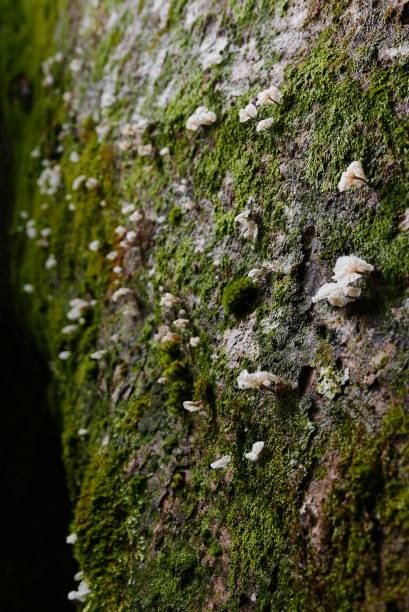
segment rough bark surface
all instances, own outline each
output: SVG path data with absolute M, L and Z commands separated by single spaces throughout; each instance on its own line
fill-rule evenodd
M 49 404 L 61 417 L 65 462 L 74 510 L 75 556 L 92 591 L 83 601 L 84 610 L 291 610 L 384 611 L 409 610 L 408 341 L 408 223 L 401 222 L 408 203 L 408 112 L 409 2 L 242 0 L 88 0 L 5 1 L 2 50 L 3 106 L 15 152 L 15 200 L 13 279 L 28 329 L 49 361 L 53 376 Z M 374 271 L 357 281 L 362 297 L 341 308 L 311 299 L 331 277 L 338 257 L 355 254 L 374 266 Z M 287 383 L 275 390 L 238 388 L 237 378 L 242 369 L 269 371 Z M 259 106 L 257 118 L 240 124 L 238 111 L 273 83 L 281 90 L 281 104 Z M 361 160 L 369 183 L 341 192 L 336 189 L 342 173 L 353 160 Z M 218 120 L 193 132 L 185 124 L 199 105 L 215 112 Z M 234 217 L 248 209 L 259 230 L 255 241 L 246 239 Z M 91 303 L 78 320 L 67 320 L 74 297 Z M 259 439 L 266 443 L 257 463 L 243 457 Z M 233 457 L 226 469 L 212 470 L 209 465 L 224 454 Z M 185 400 L 202 401 L 202 410 L 190 414 L 182 406 Z M 257 122 L 272 117 L 271 129 L 256 132 Z M 44 184 L 44 159 L 55 177 Z M 70 335 L 60 333 L 68 323 L 78 326 Z M 173 304 L 163 304 L 165 292 L 178 298 Z M 187 328 L 173 325 L 176 319 L 188 319 Z M 248 273 L 256 268 L 260 274 L 250 283 Z M 118 225 L 136 235 L 120 236 Z M 21 291 L 24 284 L 33 285 L 32 294 Z M 91 357 L 96 350 L 106 351 L 99 360 Z M 131 290 L 116 300 L 119 287 Z M 57 264 L 45 266 L 52 253 Z

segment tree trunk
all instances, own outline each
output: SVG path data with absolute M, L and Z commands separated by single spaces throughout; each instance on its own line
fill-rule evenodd
M 14 284 L 26 323 L 54 374 L 49 393 L 52 410 L 61 415 L 65 465 L 75 517 L 70 530 L 78 536 L 73 550 L 86 581 L 69 596 L 84 602 L 86 611 L 148 610 L 409 611 L 407 335 L 408 319 L 408 110 L 409 2 L 223 0 L 87 0 L 35 0 L 22 4 L 18 32 L 9 30 L 2 65 L 8 88 L 2 104 L 15 148 Z M 265 443 L 260 453 L 246 457 L 257 440 Z M 225 467 L 210 466 L 226 455 Z

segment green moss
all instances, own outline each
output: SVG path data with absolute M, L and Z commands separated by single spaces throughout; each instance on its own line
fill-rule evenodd
M 179 225 L 182 219 L 183 215 L 182 209 L 178 206 L 174 206 L 169 213 L 168 218 L 170 223 L 175 226 Z
M 237 316 L 243 316 L 249 313 L 254 307 L 258 294 L 258 288 L 249 278 L 240 278 L 227 285 L 223 291 L 222 302 L 224 308 L 227 314 L 233 314 Z
M 251 122 L 239 124 L 236 109 L 247 103 L 263 84 L 231 100 L 223 98 L 223 81 L 230 83 L 233 54 L 225 53 L 221 65 L 204 72 L 192 54 L 219 18 L 226 36 L 238 48 L 247 43 L 250 30 L 268 70 L 283 58 L 271 50 L 271 28 L 265 28 L 277 12 L 284 16 L 288 3 L 253 0 L 229 3 L 221 16 L 205 11 L 185 30 L 186 1 L 173 0 L 164 29 L 144 14 L 148 3 L 139 2 L 137 10 L 144 34 L 135 38 L 132 54 L 155 53 L 169 35 L 179 51 L 167 53 L 157 83 L 138 82 L 138 96 L 144 97 L 152 121 L 142 139 L 158 149 L 170 146 L 170 157 L 122 155 L 111 145 L 98 142 L 92 117 L 77 129 L 58 96 L 36 87 L 38 101 L 29 117 L 2 89 L 3 103 L 14 126 L 10 141 L 18 143 L 17 206 L 52 228 L 50 248 L 59 262 L 52 274 L 44 271 L 45 252 L 15 236 L 14 273 L 16 287 L 31 280 L 39 290 L 24 300 L 22 313 L 43 352 L 57 364 L 51 399 L 63 416 L 64 453 L 79 539 L 75 553 L 93 589 L 88 610 L 197 610 L 213 606 L 227 612 L 244 608 L 255 591 L 258 610 L 400 609 L 407 587 L 406 552 L 398 546 L 408 527 L 406 482 L 407 424 L 403 408 L 391 407 L 382 422 L 383 399 L 370 393 L 352 373 L 348 387 L 342 388 L 336 358 L 349 350 L 337 331 L 350 318 L 358 336 L 371 326 L 376 342 L 401 337 L 389 313 L 394 301 L 402 298 L 408 266 L 408 236 L 397 229 L 407 190 L 407 141 L 402 109 L 405 99 L 405 69 L 401 62 L 381 63 L 377 58 L 380 36 L 360 33 L 363 44 L 344 31 L 345 0 L 314 7 L 330 25 L 288 64 L 283 83 L 283 105 L 259 109 L 260 118 L 274 116 L 273 130 L 259 135 Z M 236 387 L 237 368 L 254 366 L 254 359 L 218 350 L 229 321 L 220 312 L 240 317 L 252 311 L 260 300 L 254 333 L 258 366 L 296 379 L 303 364 L 314 362 L 334 379 L 336 394 L 329 403 L 314 380 L 304 395 L 243 392 Z M 109 300 L 114 280 L 104 254 L 113 248 L 112 238 L 123 200 L 135 201 L 148 218 L 166 215 L 170 225 L 141 224 L 140 257 L 143 264 L 126 277 L 138 296 L 138 313 L 130 326 Z M 330 270 L 338 256 L 355 252 L 375 265 L 376 270 L 363 287 L 363 299 L 351 309 L 334 313 L 335 319 L 320 320 L 310 303 L 312 285 Z M 43 155 L 56 150 L 58 126 L 66 121 L 71 125 L 61 158 L 64 185 L 45 211 L 34 184 L 42 168 L 28 153 L 40 143 Z M 36 13 L 29 76 L 37 85 L 41 51 L 51 52 L 48 31 L 39 9 L 48 6 L 55 20 L 58 3 L 42 0 L 15 12 L 12 24 L 27 22 L 28 8 Z M 170 324 L 177 313 L 160 308 L 159 297 L 166 290 L 180 296 L 191 325 L 178 342 L 158 346 L 151 338 L 160 325 Z M 97 64 L 91 78 L 95 83 L 133 15 L 127 13 L 108 36 L 100 30 L 88 51 Z M 387 373 L 372 385 L 386 385 L 391 402 L 403 399 L 407 360 L 397 345 L 396 356 L 381 364 Z M 334 456 L 335 474 L 312 521 L 320 530 L 319 542 L 300 513 L 311 485 L 329 478 L 328 456 Z M 362 159 L 371 187 L 339 194 L 336 189 L 340 174 L 353 159 Z M 61 340 L 70 298 L 96 299 L 77 335 Z M 251 200 L 260 230 L 255 247 L 241 238 L 233 219 Z M 185 129 L 186 119 L 200 103 L 215 110 L 219 121 L 193 134 Z M 72 192 L 75 213 L 66 210 L 64 196 L 79 173 L 98 178 L 98 190 Z M 183 222 L 175 186 L 184 178 L 197 206 Z M 106 360 L 106 370 L 87 356 L 114 332 L 121 331 Z M 275 266 L 261 293 L 245 275 L 264 261 Z M 108 113 L 111 120 L 120 124 L 135 108 L 124 96 Z M 207 408 L 201 420 L 185 414 L 183 400 L 201 399 Z M 208 464 L 225 452 L 233 456 L 232 471 L 212 472 Z M 2 54 L 3 67 L 21 69 L 18 43 Z M 251 464 L 243 457 L 257 439 L 267 443 L 259 462 Z M 165 108 L 155 103 L 169 83 L 174 94 Z M 73 358 L 63 365 L 55 359 L 62 348 L 73 350 Z M 196 252 L 194 241 L 204 227 L 205 252 Z M 61 90 L 71 87 L 69 75 L 56 75 Z M 102 252 L 89 254 L 88 243 L 98 237 Z M 312 249 L 304 245 L 306 228 L 314 227 Z M 74 167 L 67 158 L 75 148 L 82 158 Z M 187 338 L 200 333 L 200 344 L 192 349 Z M 101 6 L 101 20 L 109 7 L 122 4 L 117 0 Z M 88 427 L 88 438 L 78 437 L 79 427 Z M 155 384 L 160 375 L 169 379 L 166 385 Z M 373 24 L 382 9 L 372 7 Z M 212 258 L 220 255 L 220 265 L 212 266 Z M 132 57 L 124 56 L 119 73 Z

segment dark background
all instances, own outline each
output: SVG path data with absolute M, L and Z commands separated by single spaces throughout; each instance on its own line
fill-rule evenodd
M 46 365 L 35 349 L 22 320 L 17 315 L 9 280 L 9 267 L 10 247 L 8 229 L 13 203 L 12 177 L 13 168 L 7 132 L 0 109 L 0 170 L 1 192 L 0 241 L 0 336 L 1 340 L 0 381 L 1 439 L 0 443 L 2 532 L 1 537 L 0 594 L 0 611 L 5 612 L 22 612 L 35 610 L 61 612 L 74 609 L 66 594 L 75 588 L 73 575 L 77 569 L 72 558 L 72 549 L 64 542 L 69 529 L 70 509 L 61 457 L 60 438 L 58 423 L 52 417 L 46 398 L 48 373 Z

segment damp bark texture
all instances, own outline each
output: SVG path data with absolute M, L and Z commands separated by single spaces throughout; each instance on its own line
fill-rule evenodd
M 64 460 L 75 519 L 66 530 L 79 536 L 72 550 L 91 592 L 81 597 L 87 612 L 156 610 L 391 611 L 409 610 L 408 329 L 409 218 L 404 216 L 408 205 L 408 115 L 409 3 L 401 1 L 231 0 L 87 0 L 5 2 L 10 15 L 3 39 L 14 40 L 1 55 L 7 81 L 4 103 L 14 145 L 16 200 L 12 231 L 14 246 L 12 277 L 21 312 L 52 372 L 49 405 L 61 417 Z M 331 282 L 338 257 L 357 255 L 375 268 L 349 284 L 362 292 L 343 307 L 312 299 L 323 284 Z M 269 387 L 239 389 L 237 378 L 244 369 L 276 375 Z M 342 174 L 353 161 L 361 161 L 366 178 L 343 192 L 337 188 Z M 272 104 L 256 105 L 258 92 L 277 86 Z M 257 117 L 239 122 L 239 110 L 254 102 Z M 256 462 L 245 457 L 257 440 L 266 443 Z M 224 469 L 211 469 L 209 465 L 227 454 L 232 458 Z M 185 401 L 201 402 L 193 413 L 183 407 Z M 268 119 L 268 129 L 257 129 L 259 122 Z

